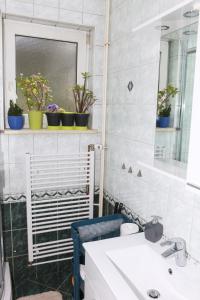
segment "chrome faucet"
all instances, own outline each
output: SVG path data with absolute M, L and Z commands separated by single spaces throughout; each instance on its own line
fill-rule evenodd
M 174 238 L 172 239 L 171 239 L 161 243 L 160 245 L 163 246 L 169 245 L 173 245 L 171 248 L 162 253 L 162 256 L 166 258 L 172 255 L 174 255 L 177 266 L 182 267 L 186 266 L 187 262 L 187 257 L 188 257 L 186 249 L 186 243 L 184 239 L 180 238 Z

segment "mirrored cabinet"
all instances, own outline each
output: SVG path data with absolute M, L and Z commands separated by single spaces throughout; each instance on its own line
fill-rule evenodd
M 137 29 L 145 31 L 151 32 L 152 36 L 156 36 L 156 31 L 160 33 L 160 40 L 155 41 L 160 44 L 159 51 L 157 52 L 158 68 L 157 100 L 157 106 L 155 118 L 154 162 L 153 167 L 171 175 L 171 174 L 181 178 L 185 183 L 200 190 L 200 41 L 199 16 L 200 2 L 194 1 L 188 1 L 187 5 L 181 4 L 175 9 L 165 15 L 150 21 Z

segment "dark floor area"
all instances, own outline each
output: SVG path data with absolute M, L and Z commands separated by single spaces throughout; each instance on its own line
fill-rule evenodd
M 28 266 L 27 230 L 26 215 L 26 202 L 5 203 L 5 202 L 1 204 L 2 208 L 3 237 L 4 241 L 4 250 L 5 260 L 9 261 L 13 284 L 13 300 L 23 296 L 27 296 L 52 290 L 61 292 L 63 296 L 63 300 L 72 300 L 71 291 L 71 260 L 62 261 L 58 262 L 35 266 Z M 113 212 L 113 206 L 107 202 L 105 202 L 104 209 L 104 215 L 106 215 Z M 97 207 L 95 207 L 94 216 L 97 217 Z M 95 202 L 98 202 L 98 195 L 95 195 Z
M 72 300 L 71 291 L 71 260 L 61 262 L 53 263 L 45 265 L 37 266 L 27 266 L 28 264 L 27 256 L 21 256 L 14 260 L 8 259 L 10 266 L 12 275 L 13 287 L 13 298 L 16 299 L 19 297 L 37 294 L 48 291 L 59 291 L 63 296 L 63 300 Z
M 4 250 L 5 260 L 9 262 L 13 285 L 13 299 L 17 299 L 18 297 L 31 295 L 52 290 L 56 290 L 61 292 L 64 300 L 71 300 L 71 260 L 62 261 L 58 262 L 35 266 L 28 266 L 27 232 L 26 215 L 26 202 L 18 202 L 16 203 L 2 203 L 3 236 L 4 242 Z
M 59 291 L 63 296 L 63 300 L 72 300 L 71 291 L 71 262 L 70 260 L 48 264 L 37 266 L 28 266 L 27 256 L 22 256 L 14 259 L 15 260 L 8 259 L 10 265 L 14 290 L 13 291 L 13 298 L 16 299 L 19 297 L 37 294 L 48 291 Z

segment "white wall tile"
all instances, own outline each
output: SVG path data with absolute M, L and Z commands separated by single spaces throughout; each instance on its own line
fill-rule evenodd
M 181 0 L 160 0 L 159 3 L 159 7 L 160 5 L 159 9 L 161 13 L 165 12 L 165 11 L 174 7 L 177 5 L 181 4 L 182 3 L 184 2 Z
M 17 164 L 21 163 L 25 163 L 25 154 L 28 153 L 33 153 L 33 135 L 10 135 L 9 138 L 9 163 L 13 163 Z
M 91 89 L 92 89 L 94 94 L 96 98 L 98 103 L 101 103 L 102 102 L 103 90 L 103 77 L 101 76 L 92 76 L 92 81 L 93 83 Z
M 3 12 L 5 12 L 6 0 L 0 0 L 0 10 Z
M 59 5 L 59 0 L 34 0 L 34 5 L 41 5 L 46 6 L 57 7 L 58 9 Z
M 91 26 L 95 28 L 94 37 L 94 44 L 97 45 L 104 45 L 104 27 L 105 17 L 103 16 L 95 15 L 91 14 L 83 13 L 83 25 Z
M 100 142 L 100 135 L 98 134 L 84 134 L 80 135 L 80 150 L 81 152 L 85 152 L 86 151 L 87 153 L 88 145 L 93 144 L 99 144 Z
M 112 14 L 115 9 L 116 9 L 125 2 L 127 1 L 125 0 L 111 0 L 111 12 Z
M 83 6 L 83 11 L 87 13 L 97 14 L 101 15 L 105 15 L 105 11 L 106 1 L 104 0 L 83 0 L 84 5 Z
M 81 25 L 82 23 L 82 13 L 81 13 L 77 11 L 72 11 L 64 9 L 61 9 L 59 13 L 59 21 L 68 23 L 73 24 L 77 24 Z
M 41 19 L 49 20 L 58 21 L 59 12 L 58 8 L 54 7 L 39 5 L 34 5 L 34 17 Z
M 74 1 L 68 0 L 60 0 L 60 5 L 61 9 L 63 8 L 69 10 L 77 11 L 82 12 L 83 8 L 83 0 L 72 0 Z
M 92 114 L 90 118 L 91 126 L 91 128 L 100 130 L 101 129 L 102 121 L 102 106 L 100 105 L 95 105 L 94 103 L 92 110 Z
M 58 140 L 57 135 L 52 134 L 54 135 L 48 134 L 50 135 L 44 134 L 40 134 L 38 135 L 34 135 L 33 140 L 33 153 L 38 155 L 52 154 L 56 154 L 58 151 Z
M 33 16 L 33 0 L 28 1 L 6 0 L 6 13 L 14 14 L 31 17 Z
M 79 135 L 71 135 L 67 134 L 67 135 L 62 134 L 58 134 L 58 153 L 63 154 L 78 153 L 79 151 L 79 147 L 80 139 Z
M 189 253 L 194 257 L 200 261 L 200 253 L 199 249 L 200 245 L 200 198 L 199 194 L 195 194 L 194 196 L 193 194 L 193 200 L 194 204 L 193 209 L 193 214 L 192 216 L 193 218 L 191 226 L 191 232 L 190 241 L 188 249 Z
M 9 162 L 9 149 L 8 140 L 8 136 L 1 134 L 0 137 L 0 164 L 7 163 Z
M 94 57 L 92 58 L 94 58 L 93 65 L 94 66 L 93 69 L 93 74 L 94 76 L 99 75 L 103 76 L 103 72 L 104 64 L 103 65 L 104 57 L 104 47 L 103 47 L 98 46 L 94 47 L 93 53 Z
M 9 170 L 9 164 L 2 164 L 1 162 L 0 167 L 0 194 L 1 196 L 5 194 L 9 194 L 10 190 L 10 178 L 9 173 L 10 175 Z
M 10 191 L 8 191 L 12 194 L 21 193 L 25 193 L 26 191 L 26 171 L 25 164 L 21 164 L 17 163 L 15 164 L 11 164 L 9 165 L 10 177 Z

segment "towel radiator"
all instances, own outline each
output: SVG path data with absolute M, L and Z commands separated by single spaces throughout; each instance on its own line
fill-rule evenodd
M 70 229 L 73 222 L 93 217 L 94 178 L 94 147 L 89 147 L 89 151 L 85 153 L 81 153 L 65 155 L 36 155 L 26 154 L 26 185 L 27 207 L 28 248 L 29 264 L 36 265 L 70 259 L 72 258 L 73 246 L 71 235 L 65 236 Z M 50 191 L 55 191 L 55 197 L 52 197 Z M 37 196 L 41 194 L 47 195 L 44 197 Z M 59 193 L 59 191 L 66 191 L 66 193 Z

